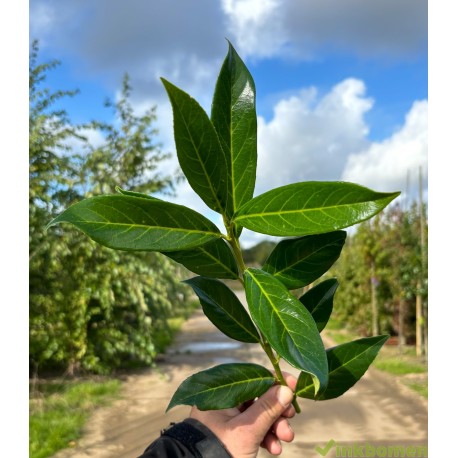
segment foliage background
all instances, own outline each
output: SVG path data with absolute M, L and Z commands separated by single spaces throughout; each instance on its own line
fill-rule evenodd
M 55 369 L 71 375 L 78 371 L 108 373 L 118 368 L 152 364 L 157 353 L 163 350 L 172 334 L 168 319 L 187 315 L 192 307 L 188 291 L 178 280 L 183 277 L 181 267 L 160 254 L 120 252 L 98 246 L 83 234 L 71 228 L 52 228 L 46 231 L 45 225 L 65 207 L 83 198 L 102 193 L 116 193 L 116 185 L 129 190 L 151 193 L 173 192 L 173 179 L 158 171 L 158 166 L 167 156 L 156 141 L 155 108 L 150 108 L 141 116 L 135 115 L 129 101 L 131 91 L 128 74 L 124 77 L 121 98 L 115 103 L 108 101 L 106 106 L 117 114 L 114 125 L 94 121 L 89 125 L 100 132 L 104 142 L 94 147 L 83 134 L 86 126 L 72 124 L 63 107 L 67 98 L 77 96 L 77 91 L 49 91 L 46 87 L 46 76 L 58 65 L 57 61 L 40 63 L 38 59 L 38 44 L 34 43 L 30 57 L 29 80 L 30 109 L 29 114 L 29 229 L 29 261 L 30 328 L 29 347 L 30 367 L 34 373 Z

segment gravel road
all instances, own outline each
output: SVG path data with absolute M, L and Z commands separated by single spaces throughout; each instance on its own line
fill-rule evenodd
M 162 428 L 187 416 L 190 408 L 183 406 L 176 407 L 165 413 L 166 406 L 177 387 L 185 378 L 194 373 L 220 363 L 239 361 L 270 365 L 264 354 L 256 345 L 240 344 L 227 338 L 213 326 L 201 312 L 196 312 L 184 325 L 176 340 L 156 369 L 145 370 L 126 377 L 123 389 L 123 399 L 115 402 L 109 407 L 97 410 L 87 425 L 83 438 L 73 447 L 58 453 L 54 458 L 137 458 L 149 443 L 157 437 Z M 322 457 L 314 448 L 329 445 L 325 457 L 344 456 L 383 456 L 428 456 L 423 454 L 399 454 L 408 447 L 427 446 L 427 404 L 425 400 L 402 385 L 393 377 L 371 368 L 359 382 L 343 396 L 334 400 L 319 402 L 299 399 L 302 412 L 291 421 L 297 437 L 293 443 L 284 445 L 284 451 L 281 456 L 287 458 Z M 263 450 L 258 457 L 272 456 Z M 325 347 L 332 346 L 331 342 L 325 341 Z M 284 367 L 292 373 L 297 371 Z

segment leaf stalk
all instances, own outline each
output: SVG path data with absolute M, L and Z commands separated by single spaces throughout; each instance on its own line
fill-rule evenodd
M 286 380 L 285 380 L 279 364 L 281 357 L 275 356 L 271 346 L 265 339 L 263 335 L 262 337 L 261 346 L 269 358 L 274 368 L 276 376 L 278 383 L 282 385 L 287 386 Z M 297 402 L 296 394 L 293 399 L 292 404 L 294 406 L 296 413 L 300 413 L 301 409 Z

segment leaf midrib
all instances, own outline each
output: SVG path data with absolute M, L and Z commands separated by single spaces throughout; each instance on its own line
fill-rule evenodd
M 358 358 L 375 346 L 376 344 L 373 345 L 365 349 L 363 352 L 359 353 L 351 359 L 346 362 L 346 363 L 341 365 L 329 372 L 329 380 L 331 377 L 331 375 L 335 373 L 341 369 L 347 367 L 350 363 Z M 314 387 L 314 385 L 313 384 L 309 384 L 305 386 L 303 390 L 300 390 L 300 392 L 307 392 L 309 387 Z M 321 396 L 324 396 L 328 388 L 327 386 L 326 389 L 322 394 Z M 379 343 L 381 339 L 376 342 Z
M 199 248 L 205 253 L 207 254 L 209 258 L 215 261 L 217 265 L 221 266 L 225 272 L 233 274 L 234 273 L 229 267 L 218 258 L 217 258 L 214 256 L 209 252 L 202 247 L 197 247 Z
M 333 370 L 329 372 L 329 376 L 330 375 L 334 373 L 343 368 L 345 368 L 353 361 L 357 359 L 361 356 L 363 355 L 379 343 L 379 342 L 384 339 L 378 339 L 377 342 L 370 346 L 366 348 L 363 352 L 359 353 L 345 363 L 339 366 Z
M 266 291 L 262 286 L 251 273 L 251 272 L 247 271 L 248 273 L 258 286 L 263 293 L 264 293 L 264 297 L 267 299 L 276 315 L 281 322 L 284 328 L 284 333 L 287 333 L 290 337 L 294 343 L 296 343 L 294 338 L 293 338 L 280 314 L 275 306 L 274 302 L 270 300 L 270 298 Z
M 321 309 L 323 304 L 329 300 L 332 296 L 331 289 L 335 288 L 337 289 L 336 285 L 334 283 L 325 293 L 315 306 L 310 312 L 312 316 L 317 311 Z
M 303 208 L 302 209 L 288 210 L 274 211 L 259 213 L 252 213 L 246 214 L 236 215 L 234 219 L 239 220 L 248 218 L 259 217 L 271 216 L 287 214 L 302 213 L 310 212 L 315 211 L 319 211 L 323 212 L 326 210 L 330 209 L 346 207 L 359 205 L 368 203 L 368 201 L 363 201 L 365 202 L 352 203 L 337 205 L 331 205 L 323 207 Z M 371 202 L 377 202 L 375 200 Z M 381 200 L 380 198 L 376 200 Z
M 247 333 L 251 336 L 256 338 L 257 341 L 259 341 L 259 335 L 255 335 L 251 330 L 247 329 L 245 325 L 237 319 L 235 315 L 231 313 L 228 312 L 227 309 L 218 304 L 213 298 L 212 296 L 211 296 L 200 288 L 196 286 L 203 295 L 218 308 L 220 308 L 236 323 Z M 240 303 L 241 307 L 243 307 L 242 303 L 241 305 Z
M 208 174 L 205 166 L 202 160 L 201 155 L 194 141 L 194 138 L 189 130 L 188 126 L 181 108 L 178 103 L 176 103 L 178 111 L 181 117 L 186 130 L 188 134 L 188 138 L 190 139 L 197 156 L 205 177 L 217 206 L 219 209 L 221 214 L 224 214 L 224 210 L 218 198 L 216 191 L 212 182 Z M 215 130 L 216 139 L 219 144 L 219 138 L 218 140 L 216 132 Z M 210 129 L 212 126 L 210 120 Z
M 200 395 L 221 389 L 227 388 L 227 387 L 231 388 L 237 385 L 242 384 L 248 384 L 259 381 L 270 380 L 275 381 L 274 377 L 263 376 L 265 377 L 260 377 L 248 379 L 243 380 L 231 383 L 221 384 L 216 387 L 211 387 L 207 389 L 199 391 L 182 399 L 186 400 L 187 399 L 191 399 L 195 397 L 196 396 Z
M 324 245 L 319 248 L 314 250 L 306 256 L 284 267 L 283 269 L 275 271 L 274 276 L 279 276 L 283 274 L 285 272 L 292 269 L 299 264 L 303 262 L 307 262 L 308 258 L 309 258 L 314 255 L 318 252 L 325 248 L 326 248 L 331 245 L 335 244 L 335 242 L 334 242 Z
M 221 237 L 223 235 L 216 232 L 206 231 L 193 229 L 179 228 L 163 226 L 153 226 L 142 224 L 117 223 L 109 222 L 92 221 L 84 220 L 81 221 L 77 220 L 71 220 L 72 224 L 79 223 L 89 224 L 94 225 L 117 226 L 128 226 L 134 228 L 145 228 L 149 230 L 155 229 L 160 230 L 168 230 L 176 232 L 196 233 L 201 234 L 212 235 Z

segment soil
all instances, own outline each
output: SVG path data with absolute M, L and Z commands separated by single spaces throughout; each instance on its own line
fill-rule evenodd
M 73 446 L 56 454 L 54 458 L 137 458 L 160 433 L 161 429 L 186 417 L 190 409 L 186 406 L 175 407 L 166 414 L 165 410 L 171 397 L 178 386 L 185 378 L 198 371 L 225 362 L 253 362 L 270 367 L 270 363 L 258 345 L 237 343 L 224 335 L 200 312 L 196 312 L 184 325 L 175 342 L 155 368 L 128 375 L 123 385 L 122 398 L 108 407 L 97 410 L 86 426 L 83 437 Z M 393 377 L 371 367 L 361 380 L 342 397 L 320 403 L 299 398 L 302 413 L 291 420 L 296 437 L 293 443 L 284 444 L 282 458 L 320 457 L 315 447 L 324 447 L 332 438 L 336 443 L 325 456 L 362 456 L 360 446 L 380 447 L 380 453 L 389 446 L 427 446 L 428 411 L 426 400 Z M 350 455 L 348 451 L 338 451 L 338 447 L 356 447 Z M 258 457 L 272 456 L 262 449 Z M 297 371 L 285 366 L 285 370 L 297 375 Z M 324 338 L 326 348 L 334 344 Z

